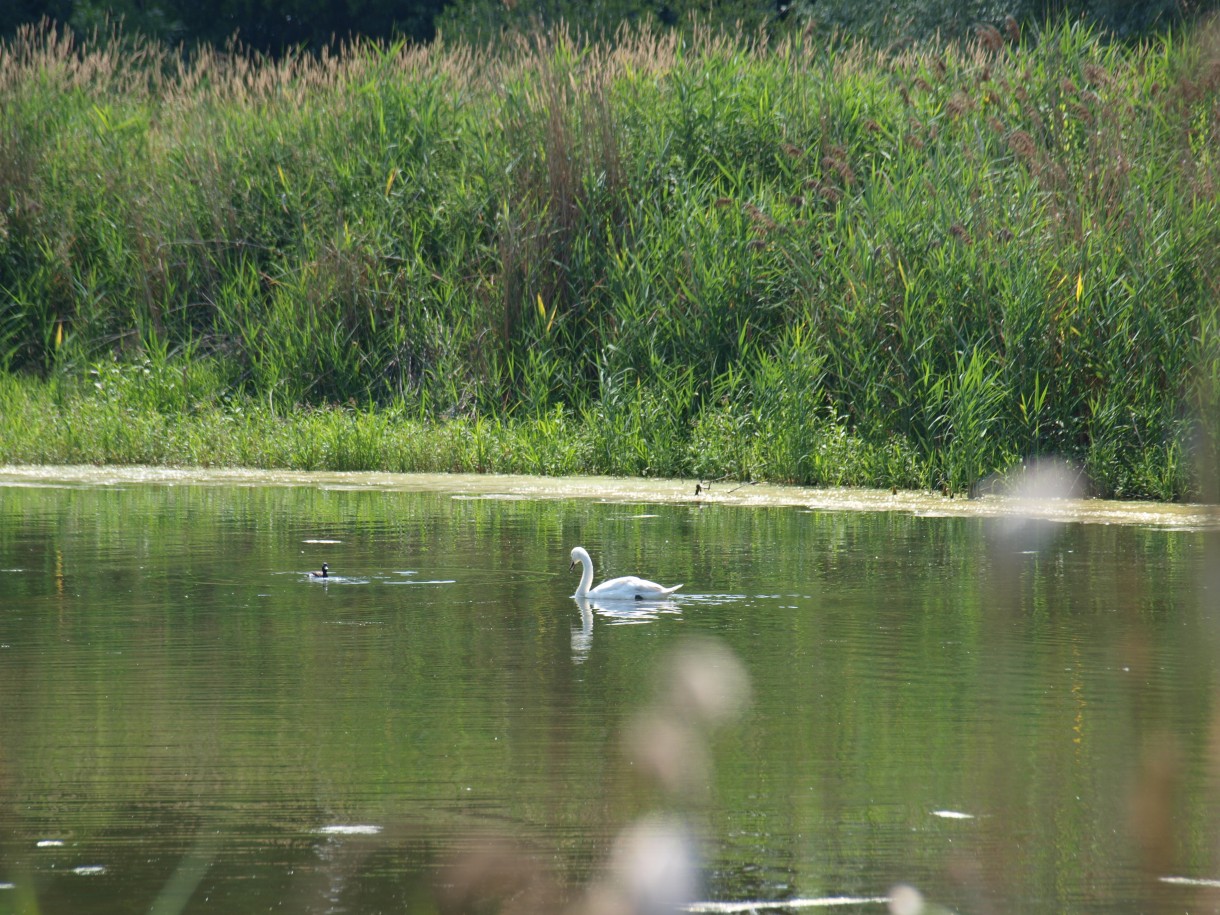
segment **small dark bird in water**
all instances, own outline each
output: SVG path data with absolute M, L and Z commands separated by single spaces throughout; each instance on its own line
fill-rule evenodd
M 310 573 L 312 577 L 319 578 L 328 578 L 328 564 L 323 563 L 320 571 L 314 571 Z

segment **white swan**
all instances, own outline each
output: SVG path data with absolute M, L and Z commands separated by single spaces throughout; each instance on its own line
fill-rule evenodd
M 574 597 L 605 600 L 655 600 L 663 598 L 679 589 L 682 585 L 667 587 L 651 581 L 632 576 L 621 577 L 608 580 L 594 588 L 590 587 L 593 580 L 593 565 L 590 555 L 583 547 L 577 546 L 572 549 L 570 571 L 579 563 L 582 567 L 582 576 Z

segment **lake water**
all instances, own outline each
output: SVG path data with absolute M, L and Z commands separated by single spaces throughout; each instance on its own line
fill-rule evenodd
M 1061 503 L 1030 520 L 1021 511 L 923 496 L 716 488 L 698 499 L 688 483 L 10 469 L 0 471 L 0 912 L 372 912 L 610 910 L 611 857 L 635 854 L 639 879 L 698 854 L 702 880 L 685 901 L 704 911 L 837 903 L 835 911 L 886 912 L 885 896 L 899 883 L 959 912 L 1217 911 L 1220 907 L 1219 521 L 1207 510 Z M 602 577 L 635 573 L 684 588 L 663 605 L 578 606 L 567 552 L 587 546 Z M 689 692 L 702 684 L 742 712 L 731 722 L 699 724 Z M 330 579 L 309 577 L 326 561 Z

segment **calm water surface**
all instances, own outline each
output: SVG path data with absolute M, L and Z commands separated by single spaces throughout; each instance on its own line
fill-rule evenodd
M 688 501 L 563 498 L 499 498 L 436 485 L 405 491 L 360 482 L 251 479 L 245 482 L 0 482 L 0 912 L 433 912 L 461 880 L 449 862 L 478 860 L 571 902 L 599 874 L 619 832 L 650 811 L 681 811 L 702 841 L 703 900 L 739 903 L 855 897 L 839 911 L 885 912 L 881 898 L 900 882 L 962 912 L 1218 911 L 1220 816 L 1216 533 L 1181 525 L 1068 523 Z M 713 638 L 741 661 L 752 687 L 742 718 L 707 738 L 707 770 L 667 789 L 646 771 L 649 748 L 629 741 L 643 711 L 666 701 L 657 673 L 691 637 Z M 567 552 L 586 545 L 602 577 L 633 573 L 684 586 L 675 601 L 656 607 L 578 607 Z M 333 577 L 323 583 L 307 574 L 326 561 Z M 684 764 L 700 749 L 679 744 L 674 756 Z

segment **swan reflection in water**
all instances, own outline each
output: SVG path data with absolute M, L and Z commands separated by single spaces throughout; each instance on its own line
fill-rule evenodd
M 591 599 L 578 595 L 574 600 L 581 613 L 581 628 L 573 628 L 571 636 L 573 663 L 581 663 L 586 659 L 592 646 L 594 615 L 601 617 L 607 625 L 626 625 L 647 623 L 658 619 L 663 615 L 674 615 L 682 613 L 677 601 L 671 598 L 652 600 L 625 599 L 621 600 Z

